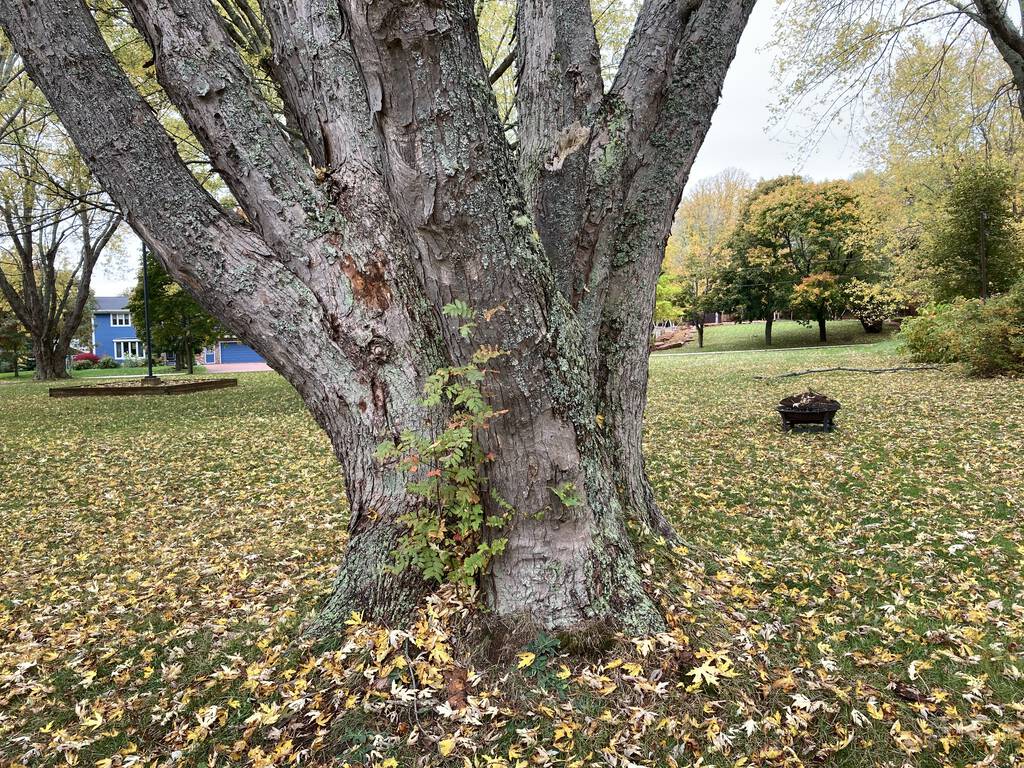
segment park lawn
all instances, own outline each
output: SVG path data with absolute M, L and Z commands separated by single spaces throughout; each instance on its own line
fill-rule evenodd
M 95 369 L 77 370 L 72 372 L 73 378 L 98 378 L 124 376 L 146 376 L 148 371 L 146 365 L 137 367 L 125 367 L 113 369 Z M 160 365 L 154 365 L 153 372 L 157 375 L 177 374 L 186 375 L 184 371 L 175 371 L 174 366 Z M 194 374 L 204 373 L 206 369 L 201 366 L 194 366 Z
M 773 325 L 773 343 L 771 349 L 777 349 L 873 343 L 885 340 L 891 332 L 888 328 L 881 334 L 867 334 L 858 320 L 836 320 L 827 322 L 827 344 L 819 343 L 817 323 L 805 324 L 789 320 L 777 320 Z M 696 339 L 683 347 L 669 352 L 678 353 L 726 352 L 765 349 L 763 320 L 749 323 L 732 323 L 707 326 L 705 330 L 704 348 L 697 347 Z
M 137 367 L 123 367 L 108 369 L 95 368 L 72 371 L 72 378 L 101 378 L 125 376 L 144 376 L 148 373 L 145 365 Z M 21 381 L 32 381 L 33 371 L 22 371 L 20 377 L 14 377 L 13 373 L 0 373 L 0 380 Z M 183 374 L 185 372 L 176 372 L 173 366 L 161 365 L 156 365 L 153 369 L 155 375 L 162 375 L 178 373 Z M 205 368 L 201 366 L 194 366 L 194 374 L 205 373 Z
M 266 765 L 288 763 L 398 768 L 422 757 L 422 765 L 690 765 L 998 765 L 1021 763 L 1024 714 L 1024 531 L 1024 381 L 962 379 L 955 370 L 874 375 L 845 372 L 761 381 L 753 376 L 837 365 L 876 367 L 894 364 L 891 346 L 653 358 L 650 389 L 648 464 L 659 499 L 688 544 L 680 550 L 638 535 L 649 583 L 669 617 L 666 634 L 581 655 L 567 655 L 553 638 L 491 667 L 458 633 L 468 625 L 450 592 L 428 605 L 406 635 L 353 616 L 328 646 L 299 639 L 298 627 L 324 596 L 346 536 L 343 490 L 327 440 L 276 374 L 243 374 L 239 388 L 179 398 L 48 400 L 42 385 L 0 386 L 0 760 L 28 765 Z M 781 397 L 810 386 L 842 402 L 834 434 L 782 434 L 773 406 Z

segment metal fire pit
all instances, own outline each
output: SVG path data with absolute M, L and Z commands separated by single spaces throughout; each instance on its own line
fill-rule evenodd
M 822 431 L 831 432 L 834 428 L 834 416 L 841 406 L 839 402 L 812 390 L 804 393 L 785 398 L 778 405 L 777 410 L 781 417 L 783 430 L 788 432 L 796 428 L 810 429 L 819 427 Z

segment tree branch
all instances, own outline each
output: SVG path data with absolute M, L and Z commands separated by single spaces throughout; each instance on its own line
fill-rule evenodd
M 174 145 L 150 109 L 119 68 L 83 3 L 60 0 L 38 0 L 29 7 L 18 0 L 0 0 L 0 16 L 6 33 L 22 55 L 33 80 L 43 91 L 98 179 L 108 188 L 134 228 L 150 243 L 171 274 L 208 310 L 261 352 L 274 365 L 296 371 L 330 364 L 332 345 L 305 340 L 296 329 L 315 333 L 324 323 L 318 304 L 305 287 L 275 262 L 265 243 L 250 230 L 228 218 L 182 163 Z M 335 371 L 350 367 L 337 363 Z
M 346 22 L 338 3 L 330 0 L 263 0 L 265 19 L 270 29 L 274 55 L 270 67 L 280 87 L 282 97 L 295 116 L 315 165 L 336 172 L 344 168 L 375 177 L 377 187 L 381 182 L 381 165 L 376 133 L 371 122 L 365 87 L 346 32 Z
M 157 67 L 157 78 L 240 203 L 270 245 L 283 258 L 290 261 L 296 250 L 293 230 L 296 222 L 303 223 L 307 216 L 304 207 L 313 208 L 319 195 L 309 164 L 294 152 L 253 80 L 249 67 L 243 62 L 226 31 L 226 25 L 207 0 L 174 0 L 158 3 L 141 0 L 128 0 L 127 6 L 153 50 Z
M 589 0 L 519 0 L 516 21 L 518 84 L 516 95 L 518 125 L 520 176 L 540 235 L 560 289 L 567 295 L 571 295 L 576 241 L 585 210 L 591 124 L 603 96 L 600 54 Z
M 497 83 L 512 66 L 516 61 L 518 54 L 518 48 L 514 47 L 509 52 L 491 71 L 488 78 L 491 85 Z
M 754 380 L 769 380 L 804 376 L 813 374 L 837 372 L 849 372 L 875 374 L 898 372 L 914 372 L 919 371 L 942 370 L 948 365 L 926 365 L 924 366 L 902 366 L 882 368 L 862 368 L 841 366 L 815 369 L 810 369 L 769 376 L 753 376 Z

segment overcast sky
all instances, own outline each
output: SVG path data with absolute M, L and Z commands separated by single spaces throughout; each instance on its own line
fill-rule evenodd
M 763 0 L 757 4 L 739 46 L 738 52 L 724 84 L 723 95 L 709 133 L 692 170 L 691 182 L 714 175 L 727 168 L 734 167 L 745 171 L 755 179 L 795 173 L 819 179 L 847 177 L 858 169 L 857 142 L 844 135 L 827 135 L 820 138 L 812 152 L 802 151 L 803 137 L 801 115 L 794 116 L 785 125 L 769 127 L 772 94 L 771 53 L 764 48 L 772 38 L 775 3 Z M 101 296 L 120 295 L 133 288 L 139 264 L 139 242 L 133 237 L 125 237 L 125 248 L 134 254 L 113 265 L 106 263 L 93 280 L 94 293 Z

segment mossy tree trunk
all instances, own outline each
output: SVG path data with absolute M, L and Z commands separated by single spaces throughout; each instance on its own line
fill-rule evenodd
M 44 339 L 42 343 L 33 341 L 33 353 L 35 361 L 34 379 L 42 381 L 50 381 L 71 378 L 67 370 L 66 360 L 68 353 L 68 345 L 56 344 Z
M 615 82 L 605 90 L 588 1 L 522 0 L 518 11 L 520 149 L 517 156 L 506 137 L 482 61 L 471 0 L 410 3 L 397 0 L 297 0 L 263 5 L 274 56 L 270 67 L 291 123 L 301 131 L 305 155 L 296 151 L 208 0 L 128 1 L 134 21 L 153 49 L 158 78 L 244 211 L 244 219 L 220 209 L 181 163 L 171 141 L 110 54 L 86 8 L 77 1 L 37 0 L 29 10 L 18 0 L 0 0 L 5 29 L 101 181 L 170 272 L 197 300 L 292 382 L 332 441 L 344 474 L 351 511 L 349 548 L 319 625 L 328 628 L 354 608 L 391 621 L 401 619 L 427 588 L 414 573 L 391 574 L 388 557 L 404 534 L 400 518 L 415 505 L 402 472 L 373 458 L 376 447 L 408 430 L 430 434 L 443 427 L 446 415 L 421 403 L 423 383 L 440 366 L 465 363 L 480 345 L 505 352 L 491 363 L 486 393 L 500 416 L 479 437 L 492 458 L 484 481 L 515 511 L 505 533 L 509 543 L 481 584 L 498 617 L 557 631 L 612 624 L 638 633 L 660 628 L 662 619 L 644 590 L 628 527 L 630 519 L 675 536 L 656 506 L 645 472 L 641 444 L 655 284 L 675 209 L 754 0 L 646 0 Z M 488 314 L 467 340 L 439 310 L 456 299 Z M 566 507 L 554 489 L 571 486 L 580 501 Z

